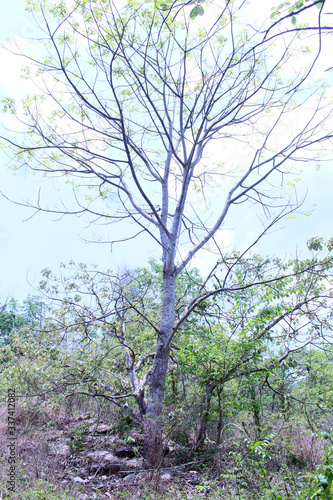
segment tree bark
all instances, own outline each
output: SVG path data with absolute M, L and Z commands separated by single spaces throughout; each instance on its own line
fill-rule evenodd
M 211 400 L 212 396 L 215 386 L 208 384 L 205 389 L 206 394 L 203 398 L 203 403 L 205 403 L 205 407 L 202 412 L 201 416 L 197 423 L 195 433 L 195 440 L 193 449 L 196 453 L 204 443 L 206 437 L 207 429 L 207 424 L 209 416 Z
M 169 264 L 165 263 L 163 277 L 163 291 L 162 312 L 160 330 L 157 341 L 157 347 L 153 365 L 149 381 L 149 386 L 147 406 L 147 410 L 144 421 L 144 457 L 148 466 L 153 468 L 157 468 L 161 466 L 163 459 L 163 402 L 164 398 L 165 382 L 168 366 L 175 315 L 175 285 L 176 275 L 173 263 Z
M 220 446 L 221 438 L 222 428 L 224 420 L 224 387 L 223 385 L 221 389 L 221 386 L 217 392 L 218 399 L 219 417 L 217 426 L 217 430 L 216 447 L 218 448 L 219 444 Z M 221 395 L 222 397 L 223 402 L 221 402 Z
M 251 405 L 253 415 L 255 430 L 256 439 L 259 439 L 261 431 L 261 426 L 260 405 L 260 401 L 257 396 L 254 385 L 251 385 L 250 384 L 249 393 L 250 391 Z M 250 383 L 251 384 L 251 380 Z

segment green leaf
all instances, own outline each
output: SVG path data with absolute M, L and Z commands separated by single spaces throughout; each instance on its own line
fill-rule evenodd
M 271 12 L 270 19 L 273 19 L 275 17 L 276 13 L 277 12 L 273 12 L 272 14 Z
M 196 6 L 191 10 L 190 15 L 190 17 L 193 21 L 199 14 L 200 16 L 204 14 L 204 10 L 202 6 Z
M 324 477 L 322 478 L 320 478 L 320 484 L 323 488 L 325 491 L 326 489 L 327 488 L 329 483 L 328 482 L 326 478 Z
M 297 19 L 294 15 L 292 18 L 292 24 L 295 26 L 297 23 Z
M 193 20 L 196 18 L 197 14 L 197 7 L 195 7 L 191 10 L 190 14 L 190 18 Z

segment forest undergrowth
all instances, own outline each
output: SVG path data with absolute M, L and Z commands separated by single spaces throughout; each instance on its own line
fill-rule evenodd
M 330 432 L 331 419 L 326 417 L 320 422 L 323 432 L 314 432 L 299 414 L 279 416 L 267 415 L 262 420 L 260 430 L 254 425 L 250 415 L 244 412 L 236 419 L 224 423 L 221 442 L 217 447 L 213 439 L 215 422 L 211 421 L 207 428 L 207 435 L 199 450 L 193 451 L 195 424 L 193 420 L 193 409 L 182 408 L 182 418 L 166 421 L 165 450 L 164 462 L 158 471 L 145 470 L 142 458 L 142 436 L 140 426 L 132 417 L 128 408 L 116 408 L 108 403 L 101 405 L 77 399 L 65 406 L 46 403 L 34 398 L 18 403 L 16 407 L 15 476 L 15 492 L 8 490 L 8 444 L 7 407 L 1 407 L 0 452 L 2 464 L 0 475 L 1 499 L 40 500 L 172 499 L 198 499 L 202 498 L 252 500 L 308 500 L 333 498 L 331 491 L 333 472 L 333 449 Z M 104 451 L 116 460 L 106 461 L 101 456 Z

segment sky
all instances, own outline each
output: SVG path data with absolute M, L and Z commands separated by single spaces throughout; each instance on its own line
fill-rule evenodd
M 50 267 L 56 272 L 61 262 L 67 262 L 72 259 L 77 262 L 96 263 L 102 270 L 126 266 L 131 268 L 143 265 L 149 257 L 159 256 L 154 246 L 144 239 L 112 247 L 108 244 L 87 243 L 83 240 L 91 240 L 94 233 L 98 233 L 101 237 L 106 236 L 108 229 L 87 227 L 85 220 L 68 215 L 60 220 L 56 216 L 46 213 L 39 213 L 33 216 L 34 211 L 24 206 L 24 201 L 38 196 L 39 187 L 42 187 L 42 198 L 50 203 L 59 197 L 61 187 L 55 183 L 44 184 L 30 174 L 23 172 L 14 172 L 8 169 L 9 163 L 6 155 L 0 152 L 0 191 L 22 205 L 13 203 L 0 196 L 0 305 L 9 297 L 13 296 L 22 302 L 28 295 L 35 295 L 40 273 L 43 268 Z M 328 163 L 317 171 L 305 165 L 298 188 L 300 199 L 307 193 L 306 200 L 302 208 L 304 212 L 313 211 L 311 217 L 299 215 L 295 218 L 290 218 L 281 224 L 259 244 L 254 252 L 271 255 L 294 256 L 297 249 L 304 254 L 304 242 L 314 236 L 333 237 L 333 198 L 332 194 L 333 174 L 333 163 Z M 28 40 L 35 35 L 35 29 L 24 9 L 24 0 L 15 0 L 11 2 L 3 2 L 0 8 L 0 44 L 8 37 L 18 37 L 21 41 Z M 260 224 L 257 213 L 239 211 L 227 222 L 226 233 L 227 248 L 241 248 L 251 242 L 255 236 Z M 17 78 L 19 62 L 13 60 L 12 56 L 0 48 L 0 67 L 5 69 L 0 76 L 0 99 L 14 91 L 24 91 L 26 82 Z M 202 254 L 193 263 L 205 272 L 207 265 L 206 254 Z

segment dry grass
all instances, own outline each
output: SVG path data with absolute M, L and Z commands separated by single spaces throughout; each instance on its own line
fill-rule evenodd
M 11 494 L 6 488 L 8 473 L 7 459 L 8 455 L 7 407 L 0 407 L 0 455 L 3 465 L 0 469 L 1 500 L 9 499 L 18 500 L 131 500 L 138 499 L 153 500 L 181 499 L 197 500 L 205 498 L 230 500 L 239 496 L 240 485 L 245 489 L 242 498 L 260 500 L 261 496 L 260 490 L 266 486 L 260 475 L 260 462 L 268 471 L 268 476 L 272 478 L 271 484 L 276 484 L 280 479 L 280 472 L 285 465 L 289 466 L 292 475 L 296 471 L 312 470 L 322 457 L 325 443 L 317 437 L 308 433 L 299 425 L 282 421 L 275 421 L 272 431 L 275 435 L 265 458 L 248 455 L 244 443 L 244 434 L 240 426 L 226 434 L 218 451 L 211 449 L 203 463 L 192 466 L 198 471 L 200 479 L 198 484 L 190 484 L 180 478 L 174 477 L 170 480 L 161 480 L 142 473 L 131 485 L 125 484 L 119 476 L 113 475 L 106 477 L 101 486 L 89 480 L 84 484 L 75 484 L 72 479 L 77 476 L 84 477 L 85 455 L 89 449 L 102 449 L 106 442 L 104 438 L 96 436 L 84 442 L 84 452 L 72 452 L 70 456 L 59 456 L 54 453 L 55 446 L 70 441 L 70 436 L 79 430 L 81 423 L 77 414 L 48 406 L 26 405 L 18 403 L 16 409 L 16 424 L 17 494 Z M 112 420 L 107 410 L 96 413 L 95 408 L 85 405 L 79 408 L 108 423 Z M 168 465 L 179 464 L 184 457 L 171 455 L 167 458 Z
M 8 463 L 9 449 L 8 450 L 7 407 L 0 407 L 0 456 L 3 457 L 3 465 L 0 469 L 0 483 L 2 487 L 4 498 L 20 498 L 20 491 L 26 491 L 38 484 L 41 479 L 55 485 L 60 497 L 64 489 L 60 487 L 61 481 L 62 468 L 57 457 L 50 455 L 50 441 L 52 437 L 53 430 L 48 428 L 51 415 L 53 419 L 57 415 L 52 415 L 51 409 L 39 409 L 34 406 L 28 407 L 16 403 L 16 439 L 15 443 L 16 473 L 16 488 L 17 494 L 11 494 L 6 487 L 8 478 L 9 467 Z

